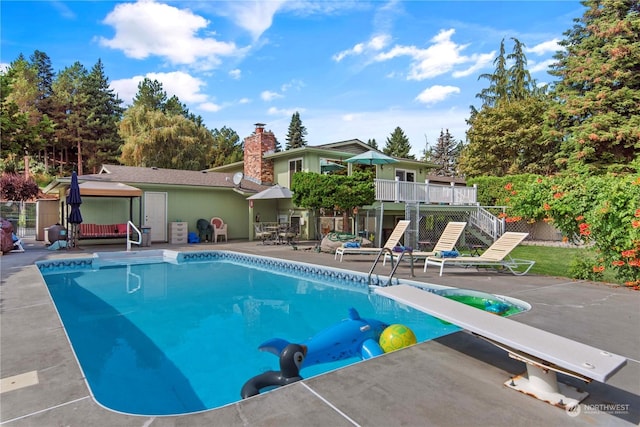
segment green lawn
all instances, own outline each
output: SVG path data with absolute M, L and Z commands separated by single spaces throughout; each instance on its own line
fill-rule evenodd
M 537 261 L 530 271 L 533 274 L 562 277 L 570 277 L 569 271 L 572 261 L 577 257 L 581 257 L 585 256 L 589 253 L 589 249 L 543 246 L 521 245 L 512 250 L 511 257 Z

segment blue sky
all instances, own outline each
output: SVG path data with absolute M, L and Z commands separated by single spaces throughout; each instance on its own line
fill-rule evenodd
M 287 130 L 292 114 L 297 111 L 308 133 L 309 146 L 357 138 L 364 142 L 374 137 L 381 149 L 397 125 L 405 131 L 417 157 L 427 144 L 434 145 L 441 129 L 449 129 L 454 138 L 464 140 L 470 105 L 480 106 L 475 96 L 488 83 L 477 76 L 493 71 L 501 39 L 507 40 L 507 52 L 513 47 L 509 39 L 515 37 L 525 44 L 529 70 L 540 84 L 552 81 L 546 70 L 564 34 L 585 11 L 578 1 L 283 1 L 279 0 L 263 1 L 5 1 L 0 2 L 1 24 L 0 65 L 4 67 L 22 53 L 28 58 L 36 49 L 47 53 L 56 72 L 79 61 L 89 70 L 100 58 L 112 86 L 126 105 L 130 103 L 143 77 L 159 80 L 169 95 L 177 95 L 193 114 L 201 115 L 209 128 L 231 127 L 242 139 L 252 133 L 256 122 L 266 123 L 284 147 Z

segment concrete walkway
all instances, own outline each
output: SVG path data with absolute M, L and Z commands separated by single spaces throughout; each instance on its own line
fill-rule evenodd
M 311 426 L 454 426 L 481 425 L 506 426 L 556 426 L 579 425 L 637 426 L 640 422 L 640 293 L 604 284 L 530 275 L 519 277 L 501 273 L 450 268 L 442 278 L 435 269 L 424 273 L 421 265 L 416 265 L 414 280 L 479 290 L 511 296 L 528 301 L 534 308 L 511 319 L 627 357 L 629 363 L 607 383 L 585 383 L 559 374 L 559 379 L 589 392 L 590 396 L 581 404 L 579 413 L 572 414 L 509 389 L 502 384 L 510 377 L 525 371 L 523 363 L 510 359 L 505 352 L 468 333 L 461 332 L 385 355 L 217 409 L 191 415 L 164 417 L 144 417 L 119 414 L 99 406 L 90 395 L 39 272 L 33 263 L 37 260 L 86 256 L 98 251 L 124 250 L 124 245 L 95 246 L 69 251 L 47 251 L 43 243 L 24 239 L 25 252 L 0 256 L 1 287 L 0 374 L 2 381 L 0 400 L 0 425 L 7 426 Z M 314 252 L 312 245 L 301 244 L 296 251 L 291 246 L 265 246 L 245 241 L 184 246 L 154 245 L 148 249 L 198 250 L 225 249 L 366 272 L 371 266 L 372 256 L 347 256 L 341 264 L 331 254 Z M 399 268 L 398 277 L 411 279 L 410 269 L 407 263 Z M 375 270 L 383 274 L 388 268 Z

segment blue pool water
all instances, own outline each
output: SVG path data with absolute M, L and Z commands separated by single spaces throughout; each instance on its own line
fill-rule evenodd
M 412 329 L 420 342 L 451 333 L 459 329 L 427 315 L 371 293 L 362 275 L 258 257 L 219 252 L 176 256 L 173 262 L 105 262 L 98 259 L 46 262 L 38 264 L 94 398 L 103 406 L 119 412 L 146 415 L 183 414 L 222 406 L 239 400 L 241 387 L 250 378 L 267 370 L 278 370 L 278 358 L 272 354 L 258 351 L 258 345 L 271 338 L 278 337 L 294 342 L 302 342 L 322 330 L 346 318 L 350 307 L 356 308 L 362 317 L 373 318 L 386 323 L 401 323 Z M 302 369 L 301 376 L 307 378 L 359 361 L 353 358 L 344 361 L 321 364 Z

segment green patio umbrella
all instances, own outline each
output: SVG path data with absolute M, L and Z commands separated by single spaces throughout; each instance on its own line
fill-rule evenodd
M 396 163 L 399 161 L 380 152 L 373 150 L 369 150 L 369 151 L 362 153 L 345 160 L 348 163 L 358 164 L 373 165 L 380 165 Z

